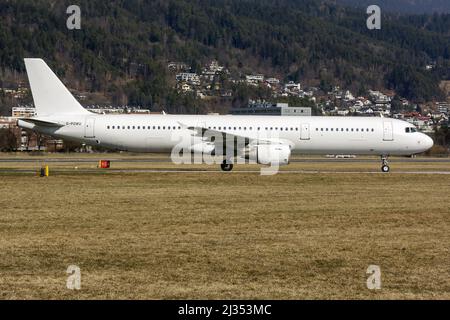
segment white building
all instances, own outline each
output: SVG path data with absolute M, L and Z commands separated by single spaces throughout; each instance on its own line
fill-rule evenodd
M 168 68 L 171 70 L 178 71 L 183 70 L 187 70 L 189 69 L 186 63 L 182 62 L 169 62 L 168 64 Z
M 183 83 L 180 88 L 181 88 L 181 91 L 184 92 L 191 92 L 193 91 L 192 87 L 188 84 L 187 83 Z
M 15 118 L 27 118 L 32 117 L 36 115 L 36 109 L 33 107 L 13 107 L 12 110 L 12 117 Z
M 94 106 L 87 106 L 86 109 L 87 110 L 93 113 L 100 114 L 127 114 L 125 113 L 132 114 L 149 114 L 151 110 L 147 109 L 144 109 L 139 107 L 117 106 L 98 106 L 92 105 Z
M 348 101 L 354 101 L 355 99 L 355 98 L 351 92 L 347 90 L 344 96 L 344 99 Z
M 290 83 L 285 84 L 284 89 L 285 87 L 285 90 L 293 92 L 291 91 L 300 91 L 301 89 L 301 85 L 300 83 L 296 83 L 292 81 L 288 82 Z
M 248 107 L 239 107 L 231 109 L 231 114 L 238 115 L 269 115 L 292 116 L 312 116 L 312 109 L 307 107 L 291 107 L 286 103 L 277 103 L 261 102 L 251 101 L 250 99 Z
M 264 81 L 264 76 L 262 75 L 246 75 L 246 81 L 247 83 L 251 83 L 255 84 L 256 83 L 260 83 Z
M 337 113 L 337 115 L 342 116 L 346 116 L 348 115 L 350 111 L 348 110 L 338 110 Z
M 209 68 L 209 70 L 215 72 L 215 73 L 220 72 L 222 72 L 224 69 L 224 67 L 219 65 L 218 61 L 214 60 L 210 63 Z
M 266 81 L 268 84 L 273 85 L 278 85 L 280 82 L 280 80 L 276 78 L 267 78 Z
M 17 126 L 16 125 L 17 119 L 12 117 L 0 117 L 0 129 L 6 129 Z
M 187 82 L 195 85 L 199 85 L 200 83 L 200 77 L 195 73 L 180 73 L 176 75 L 176 80 L 179 82 Z
M 360 110 L 364 105 L 364 103 L 360 100 L 356 100 L 353 106 L 354 109 L 356 110 Z
M 442 114 L 446 114 L 446 116 L 449 112 L 450 104 L 446 103 L 438 103 L 438 109 L 437 107 L 438 112 Z
M 384 94 L 378 91 L 375 91 L 369 90 L 369 95 L 372 101 L 378 104 L 383 104 L 391 102 L 391 98 Z

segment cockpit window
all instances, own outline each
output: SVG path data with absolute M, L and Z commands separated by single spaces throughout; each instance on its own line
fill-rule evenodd
M 417 132 L 417 129 L 414 127 L 408 127 L 406 128 L 405 129 L 406 133 L 413 133 Z

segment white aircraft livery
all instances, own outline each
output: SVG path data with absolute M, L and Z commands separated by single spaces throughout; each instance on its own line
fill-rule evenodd
M 389 172 L 388 155 L 412 155 L 424 152 L 433 146 L 433 140 L 428 136 L 417 131 L 416 127 L 407 122 L 389 118 L 375 117 L 267 116 L 203 115 L 104 115 L 92 113 L 83 108 L 42 59 L 24 59 L 36 110 L 36 117 L 19 119 L 18 126 L 60 139 L 75 141 L 83 144 L 133 152 L 164 152 L 173 153 L 176 148 L 186 149 L 193 153 L 209 154 L 219 158 L 222 171 L 231 171 L 238 158 L 266 165 L 287 165 L 292 152 L 307 154 L 324 154 L 379 155 L 381 159 L 383 172 Z

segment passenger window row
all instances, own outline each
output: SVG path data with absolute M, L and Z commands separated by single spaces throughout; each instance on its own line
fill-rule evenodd
M 225 127 L 220 126 L 216 127 L 216 126 L 213 127 L 209 126 L 208 129 L 211 130 L 216 130 L 223 131 L 228 130 L 232 131 L 241 130 L 247 131 L 247 130 L 251 131 L 255 130 L 259 131 L 264 130 L 268 131 L 272 130 L 287 131 L 298 131 L 299 129 L 300 128 L 288 127 L 255 127 L 257 128 L 249 127 L 241 127 L 243 126 L 237 127 L 229 127 L 223 126 Z
M 234 131 L 238 130 L 251 131 L 255 129 L 258 131 L 264 130 L 269 131 L 277 130 L 275 131 L 299 131 L 299 127 L 259 127 L 255 128 L 251 127 L 229 127 L 215 126 L 213 127 L 209 126 L 208 129 L 211 130 L 217 130 L 222 131 L 227 130 Z M 181 130 L 181 126 L 115 126 L 117 125 L 109 126 L 108 124 L 107 129 L 110 130 Z M 371 129 L 367 128 L 316 128 L 317 132 L 373 132 L 375 131 L 372 127 Z M 412 132 L 416 132 L 416 128 L 406 128 L 406 133 Z
M 114 126 L 107 125 L 107 130 L 124 130 L 128 129 L 129 130 L 181 130 L 181 126 Z M 211 127 L 211 126 L 207 128 L 210 130 L 220 130 L 218 131 L 226 130 L 242 130 L 246 131 L 247 130 L 251 131 L 255 128 L 251 127 L 221 127 L 223 126 L 215 127 L 217 126 Z M 270 130 L 289 131 L 299 131 L 299 127 L 267 127 L 263 128 L 261 127 L 257 127 L 256 130 L 259 131 L 264 129 L 268 131 Z
M 181 126 L 107 126 L 107 129 L 110 130 L 128 130 L 162 130 L 181 130 Z
M 372 127 L 371 129 L 367 128 L 316 128 L 316 131 L 327 132 L 373 132 L 375 131 Z

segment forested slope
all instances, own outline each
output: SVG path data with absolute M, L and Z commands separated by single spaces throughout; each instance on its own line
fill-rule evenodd
M 413 100 L 422 101 L 440 97 L 439 81 L 450 77 L 450 38 L 447 26 L 450 20 L 448 15 L 405 17 L 384 14 L 382 30 L 369 31 L 366 27 L 366 10 L 338 7 L 331 1 L 297 0 L 159 0 L 153 1 L 131 0 L 97 1 L 78 0 L 82 13 L 82 29 L 70 31 L 66 27 L 66 9 L 70 1 L 31 0 L 3 1 L 0 4 L 0 51 L 1 85 L 24 75 L 23 57 L 43 57 L 75 89 L 96 92 L 113 103 L 152 106 L 156 109 L 163 107 L 168 111 L 193 112 L 194 99 L 181 97 L 174 91 L 166 65 L 168 61 L 185 61 L 196 71 L 209 59 L 217 59 L 235 74 L 258 72 L 327 87 L 338 84 L 361 93 L 370 88 L 388 88 L 397 90 L 400 95 Z M 425 65 L 436 62 L 434 71 L 425 71 Z

